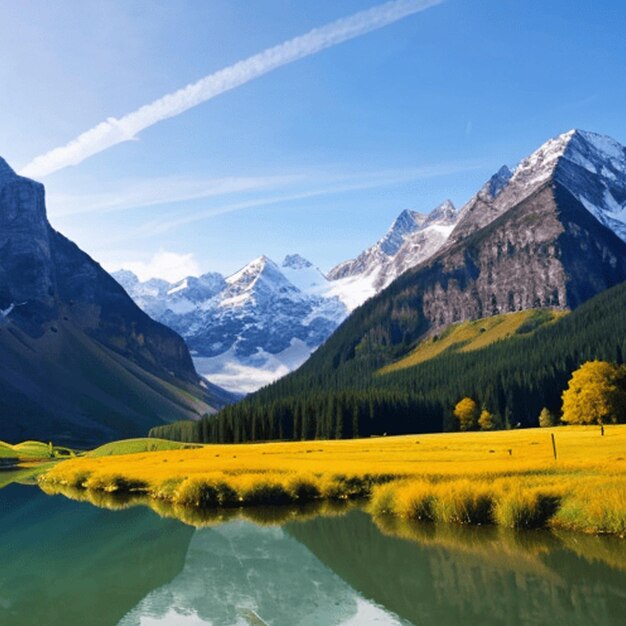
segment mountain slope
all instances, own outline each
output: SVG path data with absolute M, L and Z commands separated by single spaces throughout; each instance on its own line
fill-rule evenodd
M 184 342 L 176 333 L 151 319 L 136 306 L 114 279 L 74 244 L 52 229 L 46 218 L 43 185 L 16 175 L 4 160 L 0 159 L 0 344 L 3 354 L 0 370 L 0 438 L 9 440 L 31 438 L 93 443 L 111 438 L 143 433 L 148 426 L 183 418 L 197 418 L 222 406 L 231 399 L 228 393 L 200 382 Z
M 532 332 L 520 328 L 513 336 L 477 350 L 445 352 L 413 366 L 381 375 L 369 364 L 353 360 L 334 368 L 316 367 L 313 358 L 297 372 L 200 422 L 181 422 L 153 429 L 150 435 L 185 441 L 236 442 L 263 439 L 307 439 L 432 432 L 456 429 L 452 409 L 461 397 L 470 396 L 509 425 L 536 426 L 539 413 L 544 406 L 559 415 L 562 395 L 573 370 L 588 360 L 599 359 L 623 364 L 626 354 L 626 282 L 594 297 L 569 314 Z

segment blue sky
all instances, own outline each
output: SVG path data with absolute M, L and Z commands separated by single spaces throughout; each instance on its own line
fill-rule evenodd
M 445 0 L 439 4 L 277 69 L 138 133 L 133 141 L 121 142 L 78 163 L 38 178 L 46 185 L 51 223 L 111 270 L 123 266 L 169 277 L 207 271 L 232 272 L 262 253 L 280 261 L 286 253 L 299 252 L 325 270 L 376 241 L 402 209 L 429 210 L 448 197 L 460 206 L 503 162 L 512 165 L 548 138 L 575 127 L 607 134 L 626 144 L 625 40 L 626 6 L 622 1 Z M 370 0 L 236 0 L 65 2 L 24 1 L 0 4 L 0 153 L 18 170 L 111 117 L 120 118 L 159 98 L 259 52 L 335 20 L 381 4 Z

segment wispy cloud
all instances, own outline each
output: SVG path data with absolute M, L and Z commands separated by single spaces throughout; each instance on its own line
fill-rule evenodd
M 83 133 L 67 144 L 35 158 L 20 171 L 22 175 L 35 178 L 40 178 L 71 165 L 75 165 L 92 156 L 120 143 L 135 139 L 141 131 L 161 121 L 178 115 L 227 91 L 231 90 L 278 68 L 336 45 L 378 29 L 435 5 L 440 4 L 443 0 L 392 0 L 315 29 L 218 71 L 119 118 L 111 117 Z
M 220 178 L 212 178 L 176 177 L 172 176 L 134 180 L 116 184 L 114 189 L 98 193 L 60 193 L 49 190 L 47 204 L 50 215 L 54 218 L 59 218 L 91 213 L 104 213 L 129 210 L 153 206 L 198 200 L 234 194 L 249 193 L 257 193 L 299 182 L 304 177 L 297 175 L 271 175 L 267 176 L 236 176 Z
M 273 194 L 227 203 L 217 204 L 213 206 L 162 217 L 147 221 L 131 233 L 125 233 L 124 238 L 130 235 L 134 238 L 153 237 L 196 222 L 204 221 L 223 214 L 287 203 L 296 203 L 303 200 L 355 191 L 385 187 L 412 181 L 422 180 L 459 173 L 480 170 L 491 164 L 483 161 L 459 161 L 398 170 L 388 170 L 371 172 L 354 172 L 325 176 L 320 173 L 302 179 L 306 184 L 291 189 L 275 190 Z

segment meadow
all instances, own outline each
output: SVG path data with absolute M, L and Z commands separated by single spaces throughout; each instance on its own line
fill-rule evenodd
M 168 445 L 150 439 L 108 444 L 107 454 L 69 459 L 58 463 L 39 478 L 40 485 L 48 492 L 76 490 L 94 497 L 101 495 L 139 495 L 167 505 L 196 510 L 213 511 L 263 505 L 280 505 L 367 498 L 367 507 L 375 517 L 475 525 L 493 524 L 513 528 L 534 528 L 547 527 L 624 536 L 626 532 L 626 426 L 615 425 L 603 428 L 578 426 L 538 429 L 422 435 L 345 440 L 242 444 L 212 444 L 194 448 L 162 449 Z M 555 460 L 550 435 L 555 435 L 557 455 Z M 141 450 L 130 454 L 116 454 L 130 449 Z
M 29 440 L 13 445 L 0 440 L 0 459 L 13 459 L 17 462 L 39 461 L 43 459 L 60 458 L 65 458 L 74 456 L 74 451 L 68 448 L 38 441 L 33 441 Z

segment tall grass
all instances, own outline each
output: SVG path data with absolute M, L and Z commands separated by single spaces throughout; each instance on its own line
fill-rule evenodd
M 56 465 L 39 478 L 43 487 L 77 487 L 92 492 L 119 494 L 145 494 L 155 502 L 184 509 L 187 517 L 191 507 L 212 519 L 216 509 L 297 504 L 320 501 L 337 502 L 368 497 L 370 511 L 377 516 L 391 515 L 403 519 L 470 525 L 495 525 L 517 529 L 549 527 L 619 535 L 626 535 L 626 426 L 610 426 L 603 437 L 598 428 L 576 427 L 501 432 L 428 435 L 357 440 L 235 445 L 209 445 L 196 449 L 141 452 L 127 455 L 69 459 Z M 554 461 L 549 434 L 555 433 L 560 457 Z

